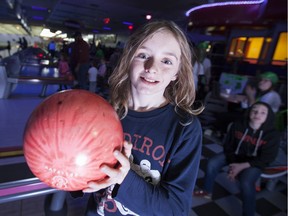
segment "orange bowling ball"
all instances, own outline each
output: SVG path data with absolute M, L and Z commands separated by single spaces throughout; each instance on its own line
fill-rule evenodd
M 81 190 L 87 187 L 87 182 L 102 179 L 107 176 L 98 169 L 104 163 L 110 166 L 117 166 L 117 161 L 113 155 L 113 151 L 117 149 L 121 151 L 123 146 L 123 130 L 119 118 L 111 105 L 104 99 L 98 95 L 85 90 L 66 90 L 52 95 L 47 98 L 37 106 L 30 116 L 25 127 L 23 148 L 26 161 L 33 174 L 48 185 L 59 190 L 72 191 Z

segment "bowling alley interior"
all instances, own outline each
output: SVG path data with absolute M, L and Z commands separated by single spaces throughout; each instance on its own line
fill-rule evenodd
M 210 62 L 208 75 L 197 75 L 198 85 L 196 92 L 195 104 L 203 104 L 205 108 L 198 116 L 202 129 L 202 149 L 200 163 L 194 190 L 203 188 L 207 163 L 210 158 L 223 151 L 223 143 L 226 137 L 229 123 L 220 118 L 243 114 L 243 107 L 247 86 L 252 86 L 256 89 L 265 73 L 269 72 L 266 78 L 273 83 L 273 89 L 279 96 L 279 104 L 271 103 L 275 116 L 275 128 L 279 133 L 279 151 L 272 165 L 264 168 L 255 186 L 256 192 L 256 205 L 255 216 L 287 216 L 287 49 L 287 0 L 218 0 L 150 1 L 112 0 L 108 1 L 88 0 L 83 1 L 77 0 L 2 0 L 0 4 L 0 216 L 84 216 L 90 193 L 79 194 L 50 186 L 31 169 L 32 163 L 28 163 L 31 157 L 39 164 L 46 162 L 36 155 L 46 150 L 32 146 L 28 154 L 28 138 L 35 141 L 41 132 L 41 128 L 50 126 L 44 122 L 32 125 L 34 130 L 28 136 L 28 129 L 36 112 L 41 113 L 50 107 L 48 100 L 62 93 L 74 91 L 82 88 L 71 68 L 73 63 L 69 62 L 70 71 L 67 76 L 62 74 L 59 65 L 63 58 L 71 59 L 72 45 L 79 34 L 89 46 L 89 69 L 97 64 L 98 71 L 105 66 L 104 76 L 97 75 L 97 82 L 91 79 L 87 69 L 85 90 L 109 102 L 109 77 L 113 72 L 128 38 L 137 28 L 150 21 L 163 19 L 173 21 L 183 29 L 191 46 L 193 64 L 204 56 Z M 196 196 L 191 190 L 192 204 L 189 216 L 204 216 L 208 215 L 227 216 L 243 216 L 241 193 L 238 180 L 230 181 L 227 177 L 227 167 L 224 167 L 217 176 L 214 184 L 212 197 Z M 46 165 L 45 169 L 50 172 L 61 172 Z M 204 76 L 206 80 L 205 86 L 201 81 Z M 49 134 L 49 139 L 53 141 L 53 134 Z M 53 161 L 53 155 L 48 160 Z

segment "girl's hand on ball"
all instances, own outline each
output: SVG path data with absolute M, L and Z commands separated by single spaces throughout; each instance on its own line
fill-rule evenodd
M 121 184 L 130 170 L 130 165 L 129 158 L 131 154 L 132 148 L 132 144 L 127 142 L 128 141 L 124 141 L 124 147 L 122 151 L 122 152 L 115 150 L 113 154 L 120 164 L 121 165 L 116 168 L 110 167 L 106 165 L 103 165 L 100 167 L 101 171 L 107 175 L 107 177 L 99 181 L 92 181 L 88 183 L 88 188 L 87 188 L 82 191 L 85 193 L 95 192 L 114 184 Z

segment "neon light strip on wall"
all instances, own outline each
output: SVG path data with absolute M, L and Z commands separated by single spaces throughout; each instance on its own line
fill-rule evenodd
M 192 8 L 188 10 L 185 14 L 188 18 L 190 14 L 191 13 L 194 11 L 205 8 L 209 8 L 216 7 L 232 5 L 238 5 L 261 4 L 266 1 L 268 0 L 259 0 L 257 1 L 239 1 L 227 2 L 215 3 L 205 4 L 198 6 Z

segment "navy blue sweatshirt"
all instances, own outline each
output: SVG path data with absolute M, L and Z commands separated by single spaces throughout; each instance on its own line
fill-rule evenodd
M 129 141 L 133 144 L 132 155 L 130 159 L 131 164 L 131 168 L 121 185 L 112 186 L 101 193 L 95 193 L 93 198 L 90 202 L 90 215 L 132 215 L 151 216 L 155 215 L 160 216 L 174 216 L 188 215 L 191 209 L 192 201 L 192 194 L 196 180 L 198 171 L 201 154 L 202 134 L 201 125 L 196 117 L 179 116 L 174 110 L 174 106 L 170 105 L 148 112 L 137 112 L 129 110 L 128 114 L 122 121 L 125 139 Z M 184 124 L 190 121 L 192 124 Z

